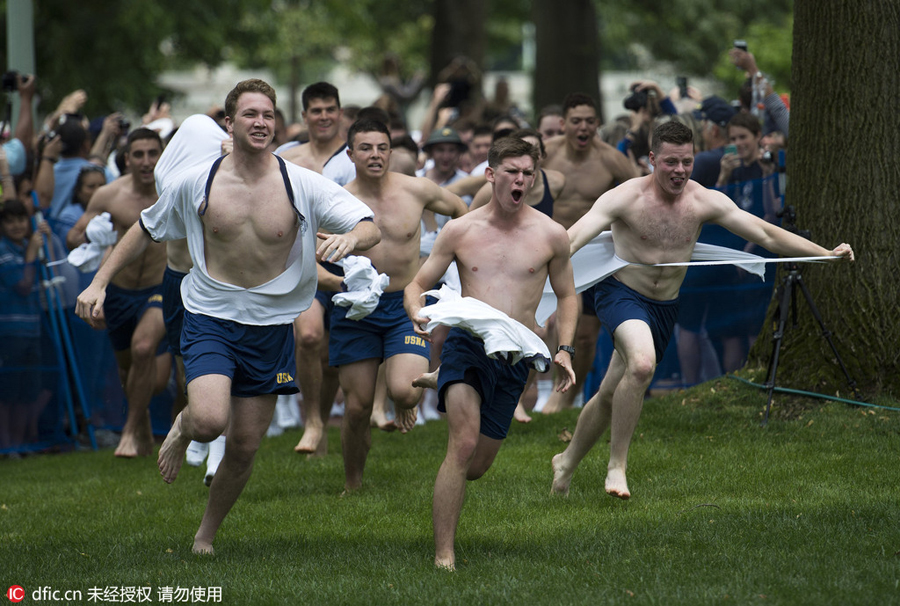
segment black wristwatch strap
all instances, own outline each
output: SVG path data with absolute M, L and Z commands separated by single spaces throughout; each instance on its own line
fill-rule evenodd
M 560 345 L 558 348 L 557 352 L 564 351 L 570 354 L 570 356 L 574 361 L 575 353 L 575 349 L 573 346 L 565 345 Z

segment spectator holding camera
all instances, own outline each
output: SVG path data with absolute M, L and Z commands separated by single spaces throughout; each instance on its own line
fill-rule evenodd
M 732 117 L 727 126 L 728 137 L 733 149 L 727 148 L 721 159 L 719 175 L 716 184 L 716 188 L 722 188 L 729 184 L 750 181 L 769 176 L 774 172 L 775 165 L 770 158 L 763 158 L 761 154 L 760 141 L 762 137 L 762 131 L 759 119 L 752 114 L 741 112 Z
M 90 142 L 85 120 L 80 114 L 62 114 L 57 130 L 49 132 L 41 147 L 41 155 L 36 178 L 36 189 L 41 181 L 41 172 L 52 169 L 53 191 L 49 204 L 49 218 L 54 221 L 70 201 L 81 169 L 90 163 L 88 157 L 90 150 Z M 60 142 L 54 145 L 56 139 Z
M 730 103 L 717 96 L 710 96 L 703 100 L 699 108 L 693 111 L 694 118 L 701 121 L 702 136 L 705 150 L 696 154 L 691 178 L 707 188 L 715 188 L 720 172 L 720 164 L 725 151 L 725 146 L 729 143 L 727 128 L 729 122 L 736 112 Z
M 31 75 L 23 75 L 11 70 L 3 75 L 3 87 L 6 92 L 18 92 L 20 100 L 20 107 L 16 125 L 11 138 L 2 144 L 9 170 L 9 176 L 15 177 L 24 173 L 26 168 L 28 155 L 31 149 L 34 134 L 33 123 L 33 98 L 35 93 L 36 81 L 35 77 Z M 4 189 L 9 189 L 11 185 L 5 182 L 3 184 Z
M 729 50 L 729 58 L 736 67 L 745 71 L 747 75 L 747 80 L 742 87 L 740 97 L 743 109 L 752 113 L 761 108 L 766 126 L 765 132 L 781 131 L 786 137 L 789 132 L 789 110 L 779 95 L 775 93 L 770 81 L 758 68 L 753 54 L 743 48 L 735 47 Z M 763 107 L 754 107 L 754 91 L 759 91 L 759 102 Z
M 623 104 L 626 109 L 630 111 L 631 125 L 616 147 L 621 152 L 630 158 L 640 170 L 642 174 L 649 174 L 650 168 L 646 158 L 649 154 L 650 148 L 650 130 L 654 119 L 663 114 L 675 115 L 677 111 L 673 103 L 663 92 L 659 85 L 652 81 L 639 81 L 631 84 L 629 96 L 624 99 Z

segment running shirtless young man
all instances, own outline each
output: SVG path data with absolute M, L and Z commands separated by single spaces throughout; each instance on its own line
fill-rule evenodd
M 368 249 L 381 237 L 368 208 L 342 188 L 320 176 L 284 162 L 267 151 L 274 132 L 275 90 L 256 78 L 238 83 L 225 99 L 226 127 L 234 142 L 234 152 L 213 163 L 186 170 L 126 234 L 88 288 L 77 297 L 77 315 L 93 324 L 102 318 L 105 289 L 113 275 L 148 246 L 152 237 L 161 240 L 187 238 L 193 264 L 183 283 L 185 313 L 182 340 L 188 395 L 187 405 L 177 417 L 159 452 L 159 469 L 166 483 L 175 481 L 190 440 L 209 442 L 229 429 L 225 455 L 211 485 L 208 504 L 194 540 L 194 553 L 212 553 L 215 534 L 249 479 L 255 455 L 273 415 L 277 393 L 297 393 L 293 377 L 295 366 L 292 321 L 310 304 L 316 288 L 315 259 L 339 260 L 355 249 Z M 319 233 L 320 226 L 335 233 Z
M 637 168 L 618 150 L 602 141 L 597 135 L 598 119 L 594 100 L 588 94 L 572 93 L 565 98 L 563 106 L 564 118 L 563 135 L 545 142 L 547 157 L 543 164 L 545 168 L 562 172 L 566 177 L 565 186 L 553 206 L 553 219 L 567 229 L 588 212 L 598 197 L 618 184 L 638 176 Z M 600 323 L 595 314 L 590 300 L 583 294 L 574 347 L 580 352 L 574 366 L 577 380 L 582 385 L 593 364 Z M 542 412 L 548 414 L 572 407 L 579 390 L 551 393 Z
M 714 223 L 781 256 L 833 256 L 854 260 L 852 247 L 843 243 L 831 251 L 740 209 L 733 201 L 721 192 L 710 190 L 689 179 L 693 162 L 692 130 L 673 120 L 654 129 L 649 160 L 654 169 L 653 174 L 626 182 L 600 197 L 588 213 L 568 230 L 573 254 L 604 230 L 612 229 L 616 256 L 632 264 L 594 286 L 597 314 L 612 334 L 616 350 L 597 394 L 590 399 L 580 414 L 573 437 L 566 450 L 553 458 L 552 492 L 567 494 L 574 470 L 604 432 L 611 426 L 610 455 L 605 487 L 608 494 L 624 499 L 631 497 L 626 478 L 628 450 L 654 370 L 670 338 L 677 314 L 678 295 L 687 267 L 650 267 L 654 264 L 689 261 L 703 223 Z
M 431 254 L 405 290 L 404 304 L 418 334 L 427 339 L 427 334 L 422 328 L 429 320 L 420 316 L 423 293 L 434 285 L 454 260 L 458 265 L 463 296 L 475 298 L 501 311 L 530 330 L 536 326 L 535 313 L 548 276 L 558 299 L 558 325 L 561 342 L 568 345 L 574 337 L 577 305 L 567 239 L 561 225 L 523 202 L 534 180 L 538 149 L 521 139 L 503 138 L 492 145 L 486 174 L 494 192 L 489 204 L 448 223 L 438 236 Z M 478 480 L 490 467 L 506 435 L 530 369 L 524 360 L 512 365 L 486 357 L 483 341 L 458 328 L 452 328 L 445 342 L 437 382 L 440 406 L 447 414 L 449 437 L 447 453 L 436 478 L 433 501 L 433 518 L 437 567 L 455 569 L 454 540 L 468 480 Z M 569 389 L 575 382 L 569 350 L 561 350 L 553 357 L 559 371 L 558 389 Z
M 411 430 L 416 420 L 416 406 L 424 390 L 412 385 L 413 380 L 429 370 L 429 344 L 414 332 L 403 306 L 403 290 L 416 274 L 419 267 L 420 226 L 424 209 L 454 218 L 465 215 L 467 207 L 461 199 L 428 179 L 412 177 L 388 171 L 391 149 L 390 133 L 385 125 L 372 119 L 353 123 L 348 134 L 348 154 L 355 164 L 357 177 L 345 188 L 371 208 L 382 235 L 381 242 L 362 254 L 370 259 L 376 270 L 387 275 L 390 281 L 375 310 L 360 321 L 346 318 L 348 308 L 336 306 L 332 315 L 329 354 L 330 364 L 339 367 L 340 383 L 345 395 L 345 411 L 341 432 L 346 490 L 354 490 L 360 488 L 367 455 L 371 445 L 371 417 L 379 366 L 384 361 L 387 392 L 396 406 L 396 424 L 403 433 Z
M 126 266 L 112 280 L 104 323 L 93 324 L 95 328 L 106 328 L 115 353 L 120 378 L 128 405 L 128 415 L 114 456 L 127 458 L 150 455 L 154 446 L 148 408 L 152 397 L 165 389 L 171 372 L 171 357 L 166 350 L 162 291 L 163 274 L 166 266 L 166 244 L 154 244 L 146 248 L 142 255 Z M 162 151 L 162 143 L 157 133 L 147 129 L 136 129 L 129 135 L 125 155 L 128 174 L 97 190 L 83 215 L 66 236 L 70 245 L 77 246 L 85 242 L 85 231 L 90 221 L 103 212 L 108 212 L 120 242 L 127 230 L 137 223 L 141 212 L 157 201 L 154 170 Z
M 316 456 L 324 456 L 327 452 L 327 425 L 338 385 L 337 374 L 327 361 L 327 331 L 332 307 L 331 300 L 335 290 L 340 291 L 341 276 L 334 273 L 340 270 L 331 264 L 319 267 L 320 287 L 311 306 L 297 317 L 294 323 L 296 338 L 297 378 L 302 394 L 300 405 L 304 422 L 303 436 L 295 447 L 295 452 Z M 318 173 L 343 186 L 355 178 L 355 167 L 346 154 L 346 143 L 341 135 L 342 111 L 338 88 L 327 82 L 317 82 L 306 87 L 301 94 L 303 120 L 307 123 L 309 142 L 283 150 L 280 155 L 288 161 Z

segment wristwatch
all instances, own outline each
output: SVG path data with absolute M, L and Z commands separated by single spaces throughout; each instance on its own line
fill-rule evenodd
M 565 345 L 558 346 L 557 353 L 561 351 L 568 352 L 572 360 L 574 360 L 575 354 L 575 349 L 573 346 Z

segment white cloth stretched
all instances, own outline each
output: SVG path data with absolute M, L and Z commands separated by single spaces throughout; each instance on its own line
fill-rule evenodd
M 580 293 L 613 274 L 630 263 L 616 256 L 611 231 L 603 231 L 571 257 L 576 291 Z M 769 260 L 759 256 L 729 248 L 700 243 L 695 243 L 690 263 L 668 264 L 660 264 L 656 266 L 692 265 L 696 262 L 704 263 L 713 262 L 731 264 L 738 266 L 761 279 L 765 277 L 765 263 Z M 548 280 L 544 287 L 541 301 L 536 314 L 537 321 L 542 326 L 556 308 L 556 297 Z
M 94 272 L 98 269 L 107 248 L 115 244 L 117 240 L 117 233 L 112 222 L 110 213 L 104 212 L 91 219 L 85 230 L 86 237 L 89 241 L 82 244 L 68 254 L 68 262 L 80 271 L 84 273 Z
M 157 191 L 161 193 L 184 171 L 199 166 L 208 166 L 221 155 L 221 144 L 229 135 L 209 116 L 197 114 L 185 119 L 160 157 L 154 169 Z
M 285 166 L 297 215 L 303 217 L 283 272 L 265 283 L 248 289 L 220 281 L 209 275 L 206 263 L 206 245 L 199 211 L 205 200 L 205 187 L 212 163 L 221 155 L 221 142 L 227 136 L 209 116 L 198 115 L 186 118 L 157 162 L 156 175 L 159 200 L 141 213 L 141 223 L 150 237 L 157 241 L 187 238 L 193 266 L 182 282 L 181 291 L 185 308 L 189 311 L 254 326 L 290 324 L 312 303 L 316 288 L 315 269 L 316 233 L 321 229 L 343 234 L 354 228 L 361 220 L 372 217 L 372 211 L 345 189 L 315 173 L 288 162 Z
M 551 359 L 548 347 L 533 331 L 504 313 L 477 299 L 470 297 L 462 297 L 459 293 L 445 285 L 438 290 L 429 291 L 424 294 L 438 298 L 438 302 L 424 307 L 420 310 L 419 315 L 430 319 L 424 328 L 429 333 L 438 325 L 443 325 L 461 328 L 483 340 L 486 354 L 491 358 L 508 361 L 511 365 L 523 360 L 539 372 L 548 370 Z
M 348 256 L 342 262 L 344 270 L 344 277 L 343 282 L 348 290 L 334 295 L 332 299 L 335 305 L 351 308 L 345 316 L 352 320 L 359 320 L 369 315 L 378 305 L 381 295 L 389 284 L 390 278 L 386 274 L 380 273 L 374 268 L 369 258 L 360 256 Z

